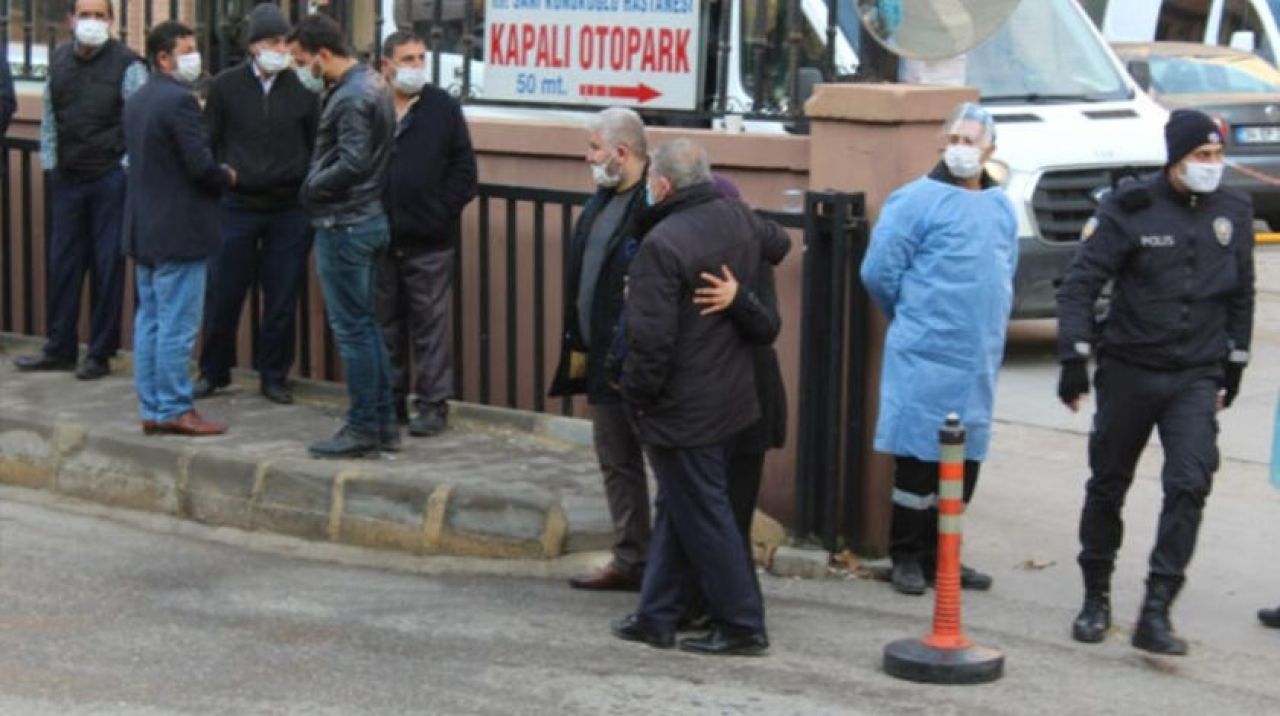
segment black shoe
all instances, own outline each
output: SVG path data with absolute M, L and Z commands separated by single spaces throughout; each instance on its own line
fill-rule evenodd
M 345 425 L 332 438 L 314 443 L 309 446 L 309 453 L 316 458 L 349 458 L 361 457 L 378 454 L 380 441 L 377 436 L 356 431 Z
M 86 356 L 76 371 L 76 377 L 81 380 L 94 380 L 104 377 L 110 373 L 109 361 L 92 356 Z
M 967 566 L 962 565 L 961 576 L 961 587 L 966 590 L 981 591 L 988 591 L 992 586 L 993 582 L 993 578 L 989 575 Z
M 679 643 L 679 648 L 683 651 L 714 656 L 755 656 L 764 654 L 769 649 L 769 643 L 765 634 L 730 629 L 717 624 L 707 636 L 682 639 Z
M 892 569 L 891 582 L 893 587 L 897 592 L 908 595 L 923 595 L 926 589 L 926 580 L 920 562 L 913 559 L 906 559 L 895 562 Z
M 261 384 L 260 391 L 263 397 L 272 402 L 285 405 L 294 403 L 293 394 L 285 382 L 265 382 Z
M 636 614 L 632 614 L 611 623 L 611 633 L 619 639 L 644 643 L 656 648 L 665 649 L 673 648 L 675 641 L 674 633 L 665 633 L 645 623 Z
M 1182 585 L 1182 579 L 1153 576 L 1147 579 L 1147 589 L 1139 619 L 1131 641 L 1134 647 L 1158 654 L 1180 656 L 1188 653 L 1188 643 L 1175 634 L 1169 618 L 1169 609 Z
M 402 439 L 399 424 L 381 424 L 379 436 L 379 445 L 382 450 L 390 452 L 397 452 L 401 450 L 402 446 Z
M 420 437 L 429 437 L 439 435 L 447 429 L 447 404 L 442 403 L 424 406 L 419 413 L 409 424 L 409 435 Z
M 219 389 L 226 387 L 227 383 L 217 383 L 211 380 L 206 375 L 200 375 L 195 383 L 193 387 L 193 399 L 199 400 L 207 398 L 213 395 Z
M 71 371 L 76 369 L 75 360 L 66 360 L 53 357 L 43 353 L 16 357 L 13 362 L 16 368 L 21 371 L 33 372 L 38 371 Z
M 1072 625 L 1072 636 L 1074 640 L 1084 643 L 1098 643 L 1104 640 L 1111 625 L 1111 612 L 1109 599 L 1108 595 L 1086 595 L 1083 606 Z
M 1272 628 L 1280 628 L 1280 607 L 1273 609 L 1263 609 L 1258 611 L 1258 618 L 1263 625 Z

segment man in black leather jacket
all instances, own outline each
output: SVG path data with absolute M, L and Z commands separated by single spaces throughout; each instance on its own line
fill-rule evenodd
M 377 258 L 389 244 L 389 227 L 381 199 L 383 181 L 394 141 L 395 117 L 391 93 L 379 76 L 350 56 L 341 28 L 327 16 L 313 14 L 300 21 L 290 36 L 291 50 L 304 84 L 315 88 L 318 79 L 328 86 L 309 170 L 300 192 L 301 204 L 310 212 L 315 230 L 315 254 L 329 320 L 345 368 L 350 404 L 345 426 L 332 438 L 310 445 L 312 456 L 328 458 L 356 457 L 399 448 L 399 434 L 394 411 L 389 357 L 374 312 L 374 269 Z

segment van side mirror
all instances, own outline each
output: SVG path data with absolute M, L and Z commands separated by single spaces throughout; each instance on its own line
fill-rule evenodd
M 1246 31 L 1242 30 L 1233 32 L 1230 37 L 1229 46 L 1233 49 L 1251 53 L 1255 51 L 1257 47 L 1255 33 L 1252 31 Z
M 1152 83 L 1152 78 L 1150 65 L 1148 61 L 1140 59 L 1134 59 L 1127 62 L 1127 70 L 1137 85 L 1144 91 L 1150 91 Z

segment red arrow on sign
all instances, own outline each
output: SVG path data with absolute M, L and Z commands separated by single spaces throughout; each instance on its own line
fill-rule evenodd
M 660 92 L 642 82 L 634 86 L 625 86 L 594 84 L 586 84 L 580 85 L 580 96 L 591 97 L 602 97 L 632 99 L 641 104 L 661 96 Z

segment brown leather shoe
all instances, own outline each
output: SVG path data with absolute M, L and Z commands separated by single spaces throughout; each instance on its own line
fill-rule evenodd
M 640 592 L 642 579 L 625 574 L 610 564 L 593 573 L 571 578 L 570 582 L 571 588 L 596 591 L 617 591 Z
M 154 427 L 154 432 L 195 436 L 205 436 L 221 434 L 226 432 L 228 426 L 224 423 L 204 419 L 197 411 L 193 409 L 172 420 L 158 423 Z
M 155 434 L 157 423 L 153 420 L 143 420 L 141 424 L 142 432 L 147 435 Z

